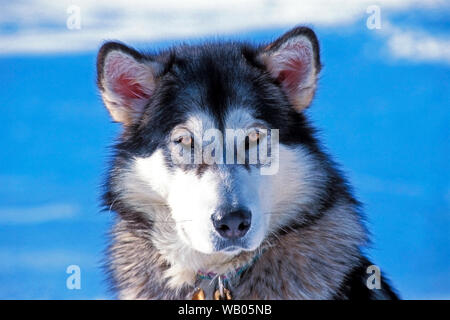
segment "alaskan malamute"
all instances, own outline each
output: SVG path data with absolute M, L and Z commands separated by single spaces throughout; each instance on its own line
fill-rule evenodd
M 198 45 L 179 45 L 157 53 L 141 53 L 119 42 L 106 42 L 98 53 L 98 86 L 105 104 L 113 119 L 122 124 L 123 129 L 114 149 L 114 156 L 105 186 L 104 203 L 106 209 L 116 212 L 117 216 L 108 253 L 108 270 L 119 298 L 132 299 L 397 299 L 396 295 L 376 267 L 363 255 L 362 250 L 368 241 L 358 202 L 352 195 L 345 179 L 318 143 L 314 130 L 303 113 L 313 99 L 321 66 L 318 41 L 313 31 L 305 27 L 296 27 L 271 43 L 258 46 L 240 42 L 211 42 Z

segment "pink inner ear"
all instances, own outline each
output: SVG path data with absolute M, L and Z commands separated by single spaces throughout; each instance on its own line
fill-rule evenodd
M 290 43 L 276 58 L 276 64 L 278 64 L 278 73 L 277 78 L 289 92 L 293 93 L 300 89 L 301 89 L 303 83 L 308 76 L 311 70 L 312 54 L 308 46 L 302 43 Z
M 128 74 L 121 74 L 114 81 L 113 87 L 115 92 L 125 98 L 134 99 L 138 99 L 147 98 L 151 97 L 146 93 L 145 94 L 144 88 L 138 83 L 134 80 L 129 78 Z
M 139 81 L 139 76 L 142 76 L 142 66 L 138 64 L 135 60 L 127 56 L 121 54 L 117 54 L 110 57 L 107 66 L 106 75 L 114 92 L 126 100 L 131 99 L 146 99 L 150 97 L 150 94 L 144 89 L 146 89 Z

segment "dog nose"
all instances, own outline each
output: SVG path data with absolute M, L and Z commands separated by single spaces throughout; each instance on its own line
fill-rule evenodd
M 213 220 L 213 224 L 218 233 L 223 237 L 231 240 L 238 239 L 242 237 L 246 234 L 250 227 L 251 223 L 251 211 L 244 209 L 232 211 L 221 216 L 214 214 L 212 220 Z

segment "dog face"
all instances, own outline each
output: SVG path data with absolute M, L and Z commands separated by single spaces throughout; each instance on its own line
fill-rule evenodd
M 154 55 L 144 55 L 124 45 L 113 42 L 106 43 L 100 50 L 98 57 L 98 84 L 103 100 L 113 119 L 123 124 L 124 130 L 116 149 L 115 160 L 110 175 L 106 200 L 108 205 L 122 214 L 123 219 L 142 219 L 150 221 L 155 229 L 197 251 L 208 254 L 220 252 L 232 255 L 257 249 L 271 231 L 284 226 L 300 207 L 314 203 L 314 181 L 321 180 L 312 155 L 315 141 L 301 111 L 309 105 L 314 94 L 320 63 L 317 39 L 309 28 L 296 28 L 266 47 L 256 48 L 242 43 L 219 43 L 196 46 L 182 46 Z

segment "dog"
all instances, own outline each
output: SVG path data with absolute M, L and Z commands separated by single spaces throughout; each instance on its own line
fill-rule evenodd
M 114 291 L 119 299 L 398 299 L 397 295 L 383 275 L 369 273 L 370 267 L 378 268 L 362 253 L 369 241 L 360 203 L 356 200 L 345 178 L 317 140 L 315 130 L 303 112 L 313 100 L 321 67 L 319 43 L 314 32 L 308 27 L 296 27 L 269 44 L 259 45 L 229 41 L 214 41 L 196 45 L 181 44 L 157 53 L 144 53 L 118 42 L 107 42 L 100 48 L 97 59 L 97 83 L 103 101 L 113 120 L 122 124 L 122 132 L 113 149 L 112 161 L 104 187 L 103 201 L 106 210 L 117 213 L 107 254 L 106 268 Z

